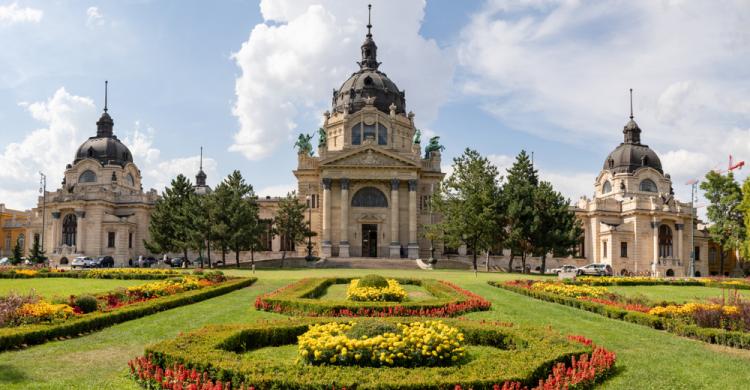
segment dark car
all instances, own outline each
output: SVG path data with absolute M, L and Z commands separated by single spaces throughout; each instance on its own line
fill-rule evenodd
M 114 261 L 113 257 L 109 256 L 101 256 L 94 259 L 91 264 L 91 267 L 100 268 L 109 268 L 114 267 Z
M 583 267 L 577 268 L 577 274 L 580 275 L 606 276 L 613 276 L 613 270 L 611 266 L 607 264 L 590 264 Z
M 181 257 L 177 257 L 172 259 L 167 263 L 174 267 L 192 266 L 192 262 L 188 259 Z
M 143 258 L 136 262 L 139 267 L 150 267 L 154 264 L 158 262 L 157 261 L 154 257 L 150 256 L 149 257 Z

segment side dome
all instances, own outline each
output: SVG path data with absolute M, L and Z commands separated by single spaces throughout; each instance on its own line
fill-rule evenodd
M 133 162 L 132 154 L 126 146 L 116 137 L 92 137 L 86 140 L 78 149 L 76 153 L 74 164 L 86 158 L 92 158 L 97 160 L 102 164 L 117 164 L 123 166 L 130 162 Z
M 613 173 L 633 173 L 639 169 L 649 167 L 654 169 L 663 174 L 661 163 L 657 154 L 650 148 L 640 142 L 640 136 L 641 130 L 631 116 L 630 120 L 625 126 L 623 130 L 624 136 L 624 142 L 622 143 L 609 154 L 603 165 L 603 169 L 611 171 Z

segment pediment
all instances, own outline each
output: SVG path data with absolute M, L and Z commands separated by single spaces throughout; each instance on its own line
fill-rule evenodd
M 381 215 L 368 213 L 366 213 L 361 215 L 356 219 L 357 223 L 361 223 L 380 224 L 385 222 L 385 217 Z
M 332 157 L 321 162 L 321 166 L 332 167 L 330 166 L 347 167 L 355 166 L 368 167 L 418 167 L 415 162 L 396 154 L 373 147 L 367 147 L 352 152 Z

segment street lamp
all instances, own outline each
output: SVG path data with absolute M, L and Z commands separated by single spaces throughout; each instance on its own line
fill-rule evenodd
M 42 216 L 42 226 L 40 238 L 40 245 L 41 251 L 44 251 L 44 240 L 46 223 L 46 175 L 40 171 L 40 188 L 39 190 L 41 194 L 43 199 L 42 201 L 43 205 Z
M 430 257 L 428 260 L 429 264 L 435 264 L 437 260 L 435 257 L 434 236 L 434 232 L 430 234 Z M 431 228 L 434 228 L 433 214 L 433 210 L 432 199 L 430 198 L 428 202 L 430 217 L 430 224 Z M 434 197 L 434 183 L 432 183 L 430 189 L 431 187 L 430 193 L 430 197 Z
M 307 251 L 307 255 L 305 258 L 306 261 L 313 261 L 314 259 L 312 252 L 312 248 L 313 248 L 311 240 L 312 234 L 311 225 L 311 221 L 312 201 L 311 196 L 308 194 L 306 198 L 308 209 L 308 230 L 307 234 L 308 236 Z

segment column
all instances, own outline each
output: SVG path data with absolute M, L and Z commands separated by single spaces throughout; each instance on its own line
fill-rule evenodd
M 417 180 L 408 180 L 409 194 L 409 233 L 408 258 L 415 259 L 419 257 L 419 247 L 417 239 L 417 196 L 416 192 L 417 186 Z
M 85 237 L 84 233 L 85 225 L 85 211 L 76 211 L 75 213 L 77 218 L 76 219 L 77 226 L 76 227 L 76 242 L 75 249 L 76 247 L 75 253 L 80 254 L 84 253 L 84 242 Z
M 687 265 L 682 263 L 683 257 L 683 240 L 684 224 L 675 224 L 675 230 L 677 234 L 677 251 L 673 254 L 673 258 L 677 259 L 680 263 L 680 267 L 681 266 Z
M 651 222 L 652 231 L 653 245 L 653 256 L 652 271 L 654 274 L 654 276 L 659 276 L 656 273 L 657 267 L 659 260 L 658 236 L 658 230 L 660 223 L 655 220 Z
M 399 197 L 398 199 L 400 181 L 395 178 L 391 180 L 391 230 L 391 240 L 389 248 L 389 257 L 394 258 L 400 258 L 401 254 L 401 249 L 399 233 L 399 226 L 400 222 L 399 217 Z
M 349 219 L 349 198 L 348 194 L 349 186 L 349 180 L 345 178 L 340 180 L 341 190 L 341 203 L 340 208 L 341 212 L 340 227 L 341 237 L 339 247 L 339 257 L 350 257 L 349 249 L 350 247 L 348 239 Z
M 332 179 L 328 178 L 323 178 L 322 183 L 324 188 L 323 193 L 323 210 L 322 229 L 322 233 L 321 256 L 326 258 L 331 256 L 331 236 L 330 231 L 331 209 L 331 196 L 330 192 Z

